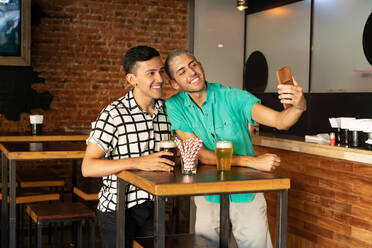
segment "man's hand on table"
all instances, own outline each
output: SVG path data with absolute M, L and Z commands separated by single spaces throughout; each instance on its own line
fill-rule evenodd
M 267 154 L 260 155 L 256 157 L 251 157 L 252 159 L 248 166 L 262 171 L 271 172 L 275 170 L 276 168 L 280 166 L 280 157 L 274 154 L 266 153 Z
M 161 151 L 151 154 L 152 155 L 147 155 L 136 158 L 134 159 L 136 160 L 133 166 L 133 169 L 136 169 L 146 171 L 166 171 L 170 172 L 174 170 L 175 163 L 170 160 L 163 157 L 164 156 L 173 156 L 172 152 Z

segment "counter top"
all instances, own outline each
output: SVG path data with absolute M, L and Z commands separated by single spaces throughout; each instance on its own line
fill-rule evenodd
M 258 145 L 260 146 L 273 148 L 286 150 L 290 151 L 299 152 L 327 157 L 347 160 L 349 161 L 365 163 L 372 165 L 372 150 L 367 150 L 361 149 L 327 145 L 305 142 L 304 137 L 293 136 L 280 134 L 270 133 L 264 133 L 260 132 L 259 134 L 252 134 L 252 141 L 253 145 Z

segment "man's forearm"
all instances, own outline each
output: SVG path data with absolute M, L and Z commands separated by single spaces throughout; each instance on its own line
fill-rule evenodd
M 115 174 L 123 170 L 127 170 L 132 169 L 135 163 L 133 160 L 136 158 L 129 158 L 117 160 L 111 160 L 92 158 L 85 158 L 82 164 L 82 173 L 84 177 L 101 177 L 110 175 Z
M 258 170 L 265 171 L 272 171 L 276 169 L 280 164 L 280 159 L 277 155 L 273 154 L 264 154 L 259 156 L 248 156 L 250 155 L 245 156 L 233 155 L 232 158 L 231 165 L 234 166 L 250 167 Z M 216 157 L 214 152 L 203 147 L 199 153 L 198 158 L 202 164 L 211 165 L 216 165 Z
M 198 157 L 201 163 L 209 165 L 214 164 L 212 165 L 216 164 L 216 159 L 215 152 L 207 149 L 203 146 L 200 151 L 198 155 Z M 246 166 L 251 163 L 254 164 L 255 158 L 256 157 L 248 156 L 243 156 L 233 155 L 232 158 L 231 164 L 237 166 Z
M 209 150 L 203 146 L 200 150 L 198 154 L 198 157 L 201 163 L 204 164 L 216 164 L 216 159 L 214 151 Z
M 262 162 L 262 159 L 260 159 L 254 156 L 243 156 L 233 155 L 231 164 L 235 166 L 247 166 L 261 170 L 266 166 L 271 164 L 266 161 Z M 210 150 L 209 150 L 203 146 L 200 150 L 198 154 L 198 158 L 202 164 L 211 165 L 215 165 L 216 163 L 216 156 L 214 151 Z M 181 139 L 184 140 L 191 138 L 196 138 L 195 134 L 191 133 L 187 133 L 177 130 L 176 132 Z
M 289 108 L 280 112 L 279 116 L 279 120 L 276 122 L 278 123 L 276 127 L 279 130 L 286 130 L 290 128 L 292 126 L 298 121 L 305 109 L 300 109 L 292 106 L 292 107 Z

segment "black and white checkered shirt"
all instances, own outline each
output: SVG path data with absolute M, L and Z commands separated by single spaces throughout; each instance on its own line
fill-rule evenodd
M 129 91 L 125 96 L 115 101 L 102 110 L 96 121 L 92 123 L 92 130 L 87 141 L 98 145 L 105 153 L 105 159 L 121 159 L 146 155 L 159 151 L 159 141 L 170 139 L 170 124 L 168 121 L 163 108 L 164 101 L 159 99 L 155 101 L 155 111 L 153 116 L 141 110 L 134 99 L 132 91 Z M 117 179 L 116 175 L 103 176 L 103 185 L 99 193 L 99 199 L 98 210 L 102 212 L 111 212 L 116 210 L 117 200 Z M 127 190 L 127 207 L 129 208 L 142 203 L 148 200 L 152 200 L 153 196 L 144 191 L 138 189 L 131 184 Z

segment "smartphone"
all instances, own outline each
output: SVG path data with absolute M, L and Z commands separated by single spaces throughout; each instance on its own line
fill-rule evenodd
M 278 84 L 294 85 L 293 80 L 289 65 L 284 67 L 276 71 L 277 81 L 278 79 Z M 283 104 L 283 105 L 285 109 L 291 106 L 290 104 Z

